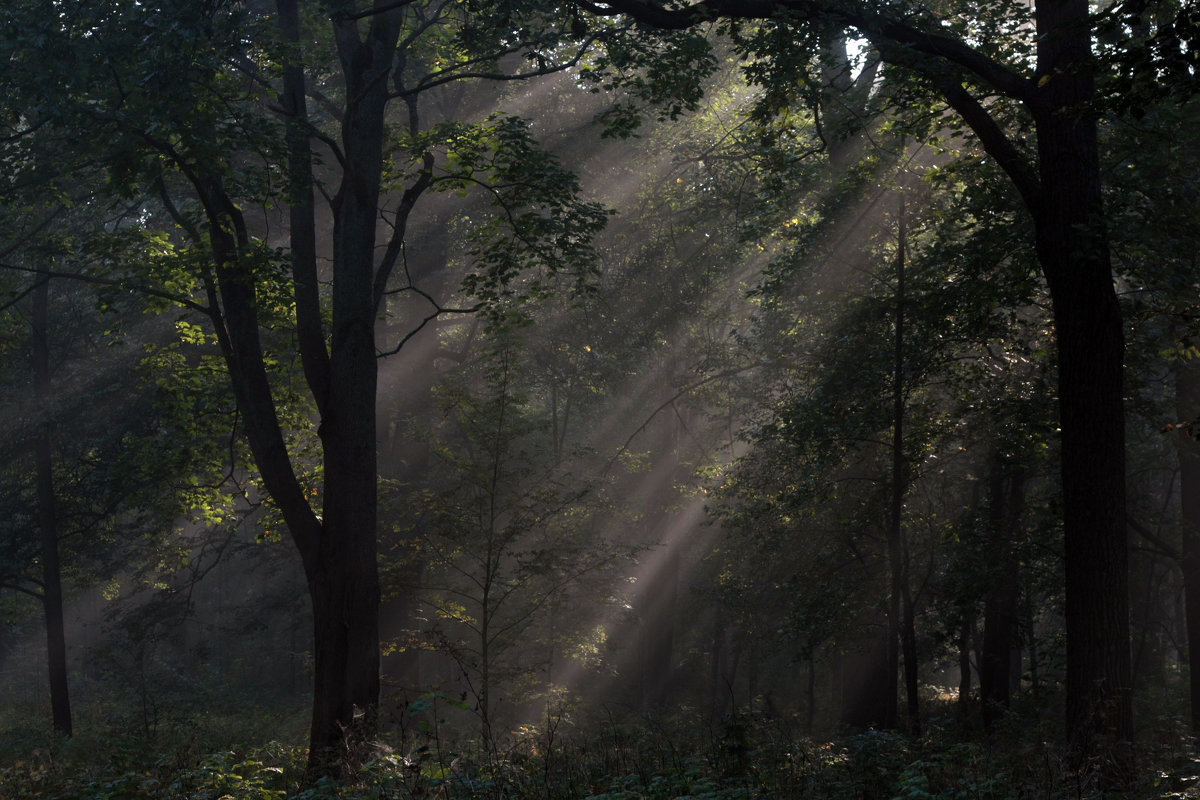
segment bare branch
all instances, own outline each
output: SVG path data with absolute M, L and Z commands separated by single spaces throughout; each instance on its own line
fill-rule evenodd
M 466 308 L 450 308 L 442 307 L 432 296 L 415 286 L 410 285 L 387 293 L 392 294 L 410 291 L 422 296 L 434 307 L 434 311 L 427 315 L 417 326 L 407 333 L 395 347 L 390 350 L 377 353 L 377 357 L 382 358 L 394 355 L 400 351 L 404 345 L 425 327 L 429 323 L 444 314 L 460 314 L 467 315 L 477 313 L 485 304 L 481 302 Z

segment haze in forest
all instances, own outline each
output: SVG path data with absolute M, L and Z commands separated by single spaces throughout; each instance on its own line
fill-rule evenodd
M 0 405 L 0 797 L 729 797 L 1183 797 L 1194 791 L 1200 686 L 1188 653 L 1200 636 L 1200 386 L 1196 342 L 1196 77 L 1200 14 L 1178 2 L 944 5 L 551 3 L 97 0 L 69 8 L 15 0 L 0 13 Z

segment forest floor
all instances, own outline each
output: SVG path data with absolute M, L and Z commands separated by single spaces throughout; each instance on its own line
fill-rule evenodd
M 1134 772 L 1120 791 L 1100 787 L 1101 764 L 1070 770 L 1045 704 L 1018 710 L 989 735 L 962 723 L 952 704 L 931 707 L 920 736 L 884 731 L 817 737 L 800 734 L 796 720 L 733 716 L 714 724 L 609 713 L 585 722 L 563 715 L 509 732 L 503 741 L 485 749 L 466 737 L 454 741 L 450 729 L 421 724 L 401 747 L 384 735 L 364 752 L 365 764 L 344 779 L 305 782 L 302 714 L 261 714 L 250 718 L 202 716 L 150 732 L 128 723 L 77 735 L 68 741 L 6 718 L 0 728 L 0 799 L 127 800 L 425 800 L 525 798 L 543 800 L 631 800 L 781 798 L 831 800 L 971 800 L 1200 797 L 1200 752 L 1179 715 L 1157 714 L 1139 731 Z

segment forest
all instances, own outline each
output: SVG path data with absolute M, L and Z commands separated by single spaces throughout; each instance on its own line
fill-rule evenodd
M 5 0 L 0 9 L 0 771 L 2 800 L 750 799 L 973 800 L 1200 797 L 1200 671 L 1189 668 L 1200 637 L 1200 4 L 1165 0 Z

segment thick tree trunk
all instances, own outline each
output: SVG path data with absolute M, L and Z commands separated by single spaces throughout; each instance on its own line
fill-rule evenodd
M 48 324 L 49 320 L 49 277 L 39 280 L 33 295 L 31 349 L 35 395 L 44 416 L 39 423 L 35 441 L 35 459 L 38 517 L 41 540 L 42 580 L 42 596 L 46 626 L 48 670 L 53 726 L 55 731 L 66 736 L 72 736 L 72 719 L 69 699 L 64 617 L 51 440 L 53 422 L 48 414 L 53 402 L 49 366 Z
M 361 762 L 361 747 L 374 732 L 379 690 L 379 653 L 377 633 L 379 600 L 378 583 L 371 580 L 374 564 L 373 539 L 368 552 L 353 536 L 337 536 L 335 529 L 326 525 L 319 568 L 308 578 L 314 621 L 314 690 L 312 725 L 310 733 L 310 771 L 335 773 Z
M 1066 586 L 1067 734 L 1080 760 L 1112 751 L 1114 745 L 1132 740 L 1125 494 L 1122 319 L 1114 288 L 1102 206 L 1096 120 L 1089 105 L 1094 97 L 1087 0 L 1037 3 L 1039 100 L 1035 108 L 1041 189 L 1038 207 L 1034 209 L 1038 257 L 1051 291 L 1058 346 Z
M 320 433 L 324 454 L 325 485 L 322 528 L 315 559 L 305 559 L 314 616 L 314 697 L 309 772 L 335 772 L 340 758 L 352 765 L 362 760 L 361 743 L 377 726 L 380 666 L 379 623 L 380 592 L 377 559 L 377 471 L 376 414 L 377 374 L 375 335 L 375 252 L 387 86 L 398 31 L 382 16 L 374 18 L 364 40 L 360 39 L 357 22 L 335 19 L 334 26 L 346 84 L 347 106 L 341 127 L 345 155 L 343 180 L 334 201 L 333 292 L 328 393 L 323 404 Z

